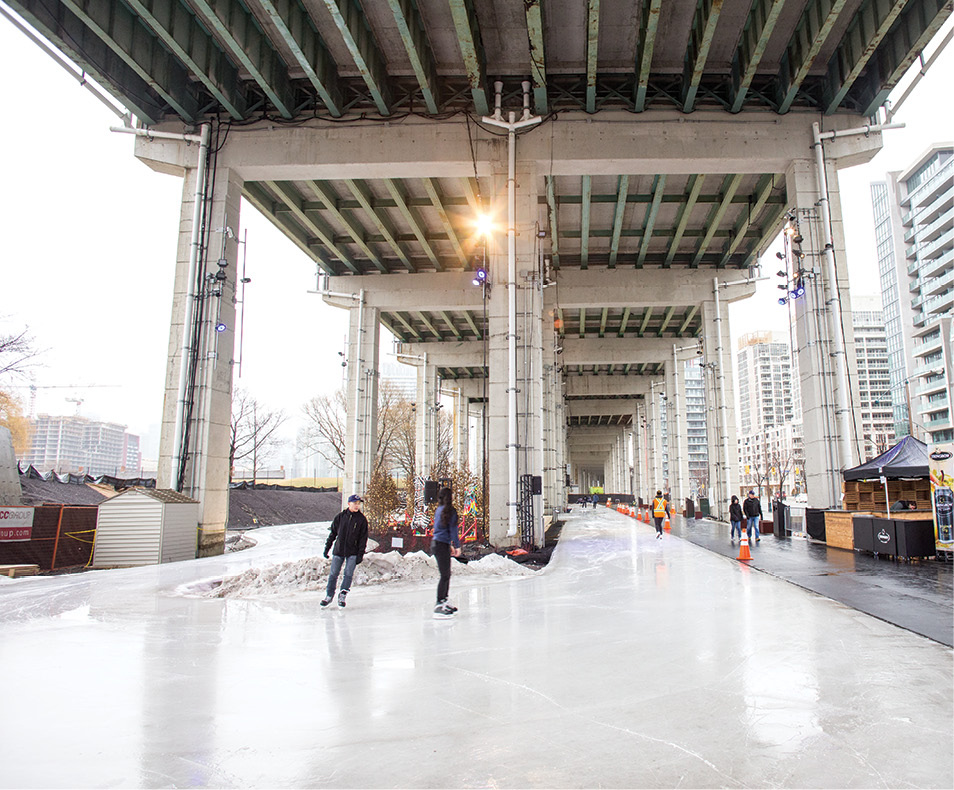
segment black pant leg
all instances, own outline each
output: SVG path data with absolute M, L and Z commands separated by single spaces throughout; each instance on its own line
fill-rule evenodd
M 448 596 L 450 579 L 450 562 L 451 558 L 450 551 L 450 544 L 442 542 L 436 541 L 432 543 L 432 550 L 436 560 L 440 574 L 440 578 L 437 590 L 437 601 L 440 602 L 446 600 Z

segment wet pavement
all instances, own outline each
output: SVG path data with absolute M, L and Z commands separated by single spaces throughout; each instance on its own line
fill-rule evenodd
M 855 551 L 833 548 L 801 537 L 780 537 L 766 533 L 759 542 L 752 541 L 750 566 L 889 622 L 949 646 L 954 646 L 954 565 L 931 559 L 906 562 Z M 672 533 L 708 550 L 735 559 L 739 552 L 739 540 L 730 540 L 730 525 L 708 519 L 687 519 L 678 516 L 672 522 Z
M 945 646 L 669 534 L 657 541 L 651 527 L 606 509 L 571 512 L 549 567 L 534 576 L 481 582 L 452 578 L 451 598 L 461 609 L 454 620 L 433 620 L 433 585 L 354 588 L 346 610 L 320 610 L 320 592 L 247 599 L 210 599 L 182 595 L 242 570 L 313 556 L 323 544 L 324 526 L 272 527 L 256 531 L 259 546 L 233 555 L 155 567 L 0 582 L 0 662 L 5 715 L 0 720 L 0 787 L 37 787 L 941 787 L 954 787 L 954 652 Z

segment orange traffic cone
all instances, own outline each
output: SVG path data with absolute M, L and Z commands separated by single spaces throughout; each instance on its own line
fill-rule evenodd
M 744 528 L 742 531 L 739 555 L 736 559 L 741 560 L 751 560 L 752 558 L 749 547 L 747 532 Z
M 667 531 L 671 531 L 671 526 L 669 516 L 667 513 L 664 520 L 663 528 Z

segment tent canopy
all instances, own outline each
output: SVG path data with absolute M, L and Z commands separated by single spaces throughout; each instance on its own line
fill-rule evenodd
M 882 474 L 889 479 L 912 478 L 923 478 L 929 475 L 929 458 L 926 444 L 910 436 L 906 436 L 884 453 L 865 463 L 844 471 L 843 474 L 845 481 L 853 481 L 879 478 Z

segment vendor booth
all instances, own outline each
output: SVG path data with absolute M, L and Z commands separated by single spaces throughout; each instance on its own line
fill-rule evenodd
M 830 511 L 825 514 L 826 538 L 828 545 L 892 556 L 904 559 L 935 556 L 937 537 L 932 508 L 932 495 L 927 445 L 909 435 L 881 455 L 863 464 L 844 471 L 844 511 Z

